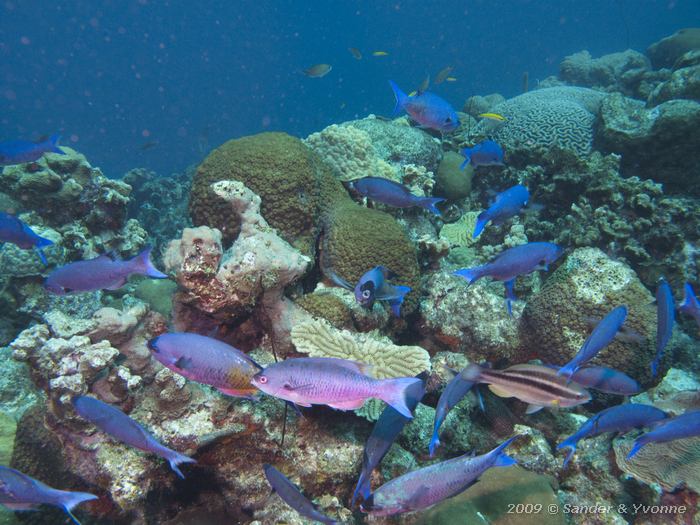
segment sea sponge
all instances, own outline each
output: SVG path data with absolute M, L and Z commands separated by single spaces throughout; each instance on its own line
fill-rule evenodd
M 644 339 L 639 342 L 626 342 L 615 340 L 599 353 L 593 362 L 621 370 L 634 378 L 647 388 L 656 381 L 650 377 L 650 364 L 655 355 L 656 311 L 652 304 L 654 298 L 639 280 L 634 271 L 623 263 L 613 260 L 597 248 L 579 248 L 569 254 L 565 261 L 545 282 L 540 291 L 531 296 L 524 310 L 520 330 L 524 342 L 521 362 L 538 358 L 546 363 L 562 365 L 571 359 L 579 349 L 590 331 L 591 324 L 601 319 L 614 307 L 625 304 L 629 311 L 624 327 L 634 330 Z M 671 348 L 667 348 L 656 383 L 663 377 L 670 363 Z

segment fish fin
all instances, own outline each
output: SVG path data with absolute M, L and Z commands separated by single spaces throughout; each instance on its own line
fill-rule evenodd
M 173 366 L 182 370 L 186 370 L 190 367 L 192 366 L 192 358 L 180 357 L 173 364 Z
M 231 389 L 216 387 L 218 391 L 225 395 L 239 398 L 243 399 L 247 399 L 251 401 L 258 401 L 258 396 L 242 390 Z
M 296 403 L 289 401 L 285 401 L 285 402 L 287 406 L 292 408 L 299 417 L 303 417 L 303 415 L 299 407 Z
M 333 271 L 329 269 L 326 269 L 325 273 L 328 278 L 336 285 L 351 291 L 355 288 L 347 281 L 338 275 Z
M 483 276 L 483 272 L 484 266 L 479 266 L 471 268 L 463 268 L 455 271 L 452 275 L 460 276 L 466 280 L 470 286 L 472 284 Z
M 98 496 L 89 493 L 81 492 L 69 492 L 62 501 L 61 504 L 65 511 L 69 513 L 75 507 L 81 503 L 98 499 Z
M 658 370 L 660 360 L 660 356 L 656 356 L 653 361 L 652 361 L 650 366 L 651 368 L 651 374 L 652 378 L 656 377 Z
M 684 297 L 682 302 L 678 306 L 679 310 L 684 313 L 689 314 L 693 311 L 694 307 L 698 307 L 698 301 L 693 289 L 690 283 L 684 283 Z
M 537 412 L 543 409 L 545 407 L 541 405 L 531 404 L 529 404 L 527 408 L 525 413 L 529 415 Z
M 511 279 L 510 281 L 505 281 L 504 284 L 506 292 L 506 303 L 508 315 L 513 318 L 512 309 L 512 302 L 517 300 L 514 291 L 514 286 L 515 280 Z
M 185 479 L 185 477 L 179 469 L 179 465 L 185 463 L 198 463 L 194 459 L 179 453 L 175 451 L 171 451 L 175 454 L 171 457 L 168 457 L 167 460 L 169 461 L 170 467 L 181 479 Z
M 429 455 L 431 458 L 434 457 L 435 450 L 440 446 L 439 433 L 439 427 L 436 421 L 436 426 L 433 431 L 432 437 L 429 443 Z
M 408 388 L 421 380 L 414 378 L 405 378 L 385 379 L 381 381 L 381 386 L 377 396 L 395 409 L 395 410 L 408 419 L 412 419 L 413 415 L 408 405 Z
M 483 397 L 483 395 L 477 384 L 477 386 L 474 389 L 481 411 L 484 413 L 486 412 Z
M 329 402 L 328 406 L 334 409 L 341 410 L 354 410 L 358 409 L 362 407 L 364 403 L 364 398 L 359 400 L 346 401 L 330 403 Z
M 359 496 L 361 496 L 363 501 L 369 497 L 371 491 L 370 488 L 370 480 L 369 473 L 366 474 L 364 470 L 360 474 L 357 485 L 354 491 L 350 506 L 351 509 L 356 503 Z
M 400 295 L 394 299 L 389 302 L 392 312 L 395 317 L 400 317 L 400 309 L 405 297 L 405 295 L 411 291 L 411 288 L 407 286 L 395 286 L 394 288 L 398 291 Z
M 575 363 L 569 363 L 560 368 L 557 372 L 557 375 L 561 375 L 565 376 L 567 380 L 567 384 L 571 382 L 573 376 L 579 368 Z
M 115 283 L 105 287 L 104 289 L 109 290 L 118 290 L 122 288 L 126 283 L 128 278 L 124 278 L 119 280 L 119 281 Z
M 439 217 L 442 216 L 442 213 L 435 205 L 446 200 L 445 198 L 435 197 L 425 197 L 420 200 L 420 206 L 428 210 Z
M 41 248 L 37 247 L 35 247 L 35 251 L 36 251 L 41 261 L 44 266 L 48 266 L 48 262 L 46 257 Z
M 466 148 L 461 151 L 461 154 L 465 156 L 465 159 L 460 166 L 460 170 L 465 170 L 466 166 L 470 164 L 471 158 L 471 150 L 470 148 Z
M 391 80 L 389 80 L 390 85 L 394 93 L 396 103 L 392 114 L 392 118 L 398 116 L 403 110 L 408 100 L 408 96 L 400 89 L 396 83 Z
M 490 454 L 494 454 L 497 456 L 493 466 L 508 466 L 512 465 L 517 464 L 517 461 L 513 458 L 505 454 L 505 449 L 515 440 L 522 436 L 518 434 L 505 441 L 500 445 L 493 450 Z
M 634 443 L 632 448 L 628 454 L 626 459 L 630 459 L 639 452 L 640 449 L 645 445 L 646 445 L 646 442 L 642 442 L 638 438 Z
M 518 463 L 517 460 L 505 454 L 499 455 L 494 464 L 494 466 L 501 466 L 503 467 L 515 465 Z
M 59 143 L 61 139 L 61 134 L 54 134 L 49 137 L 48 142 L 50 146 L 50 151 L 57 154 L 66 155 L 66 153 L 59 147 Z
M 569 448 L 569 449 L 565 458 L 562 465 L 562 468 L 566 468 L 573 457 L 574 454 L 576 450 L 576 446 L 567 444 L 566 446 L 561 448 Z
M 473 234 L 471 239 L 476 239 L 482 232 L 489 221 L 489 219 L 485 211 L 478 215 Z
M 500 397 L 507 398 L 509 398 L 514 397 L 512 393 L 507 391 L 508 390 L 503 389 L 498 386 L 493 384 L 489 384 L 488 387 L 494 394 Z
M 169 277 L 155 268 L 150 260 L 150 256 L 153 248 L 150 244 L 136 256 L 129 261 L 131 267 L 134 272 L 153 278 L 164 279 Z
M 482 368 L 481 366 L 475 363 L 471 363 L 460 372 L 461 377 L 466 381 L 475 382 L 479 381 Z

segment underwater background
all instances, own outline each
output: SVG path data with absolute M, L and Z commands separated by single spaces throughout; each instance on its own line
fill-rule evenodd
M 0 503 L 0 523 L 164 524 L 254 523 L 537 524 L 700 524 L 700 303 L 700 26 L 700 3 L 689 1 L 552 1 L 320 2 L 10 1 L 0 3 Z

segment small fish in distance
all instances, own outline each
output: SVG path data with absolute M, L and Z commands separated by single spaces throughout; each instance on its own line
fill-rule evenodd
M 465 380 L 461 373 L 455 375 L 447 385 L 440 396 L 435 412 L 433 432 L 429 445 L 429 451 L 430 457 L 434 456 L 435 451 L 440 444 L 439 435 L 439 429 L 452 408 L 463 399 L 466 394 L 471 390 L 476 382 Z
M 362 58 L 362 54 L 360 50 L 356 48 L 352 47 L 349 47 L 348 50 L 351 54 L 356 60 L 361 60 Z
M 533 271 L 541 269 L 547 271 L 549 265 L 558 259 L 563 254 L 563 249 L 555 244 L 544 242 L 532 242 L 505 250 L 492 261 L 484 265 L 471 268 L 458 269 L 454 274 L 463 278 L 470 284 L 484 277 L 490 277 L 498 281 L 503 281 L 506 289 L 506 303 L 508 314 L 512 316 L 512 301 L 516 299 L 513 288 L 516 276 L 529 274 Z
M 653 378 L 657 375 L 659 365 L 663 356 L 664 350 L 671 338 L 675 321 L 675 310 L 674 301 L 671 289 L 668 283 L 662 279 L 656 291 L 657 315 L 656 355 L 651 364 L 651 374 Z
M 435 205 L 445 200 L 444 198 L 430 197 L 420 197 L 413 194 L 402 184 L 380 177 L 373 177 L 369 176 L 347 182 L 348 187 L 363 196 L 387 205 L 400 208 L 419 207 L 424 208 L 438 216 L 442 215 L 440 211 Z
M 700 304 L 690 283 L 685 283 L 684 288 L 684 299 L 678 308 L 681 312 L 694 318 L 699 327 L 700 325 Z
M 65 156 L 65 152 L 58 147 L 61 136 L 56 134 L 44 141 L 40 142 L 35 142 L 20 140 L 13 140 L 0 142 L 0 166 L 6 166 L 19 164 L 33 162 L 41 158 L 44 153 L 57 153 Z
M 41 505 L 50 505 L 58 507 L 65 511 L 70 518 L 76 525 L 81 524 L 72 513 L 72 509 L 81 503 L 97 499 L 97 496 L 89 493 L 60 490 L 51 487 L 17 470 L 4 466 L 0 466 L 0 504 L 11 510 L 19 511 L 24 510 L 36 510 Z
M 488 222 L 494 224 L 501 224 L 510 218 L 518 214 L 523 207 L 528 203 L 530 196 L 527 188 L 522 185 L 515 185 L 497 195 L 493 203 L 489 208 L 478 215 L 472 238 L 475 239 L 481 234 Z
M 454 67 L 448 66 L 439 71 L 435 78 L 434 83 L 436 85 L 438 85 L 445 81 L 450 75 Z
M 668 418 L 666 413 L 650 405 L 627 403 L 629 404 L 618 405 L 601 411 L 590 418 L 574 433 L 557 446 L 557 451 L 566 448 L 570 449 L 563 463 L 563 467 L 567 466 L 574 454 L 579 440 L 596 436 L 608 432 L 624 433 L 633 429 L 651 425 Z
M 563 366 L 557 373 L 571 379 L 573 374 L 584 364 L 591 360 L 604 348 L 610 344 L 615 337 L 625 321 L 627 316 L 627 307 L 622 305 L 615 308 L 606 315 L 595 327 L 573 359 Z
M 462 155 L 466 157 L 459 169 L 464 169 L 469 163 L 475 168 L 482 166 L 502 166 L 504 163 L 504 153 L 502 147 L 496 142 L 492 140 L 486 140 L 470 148 L 466 148 L 461 151 Z
M 308 68 L 303 71 L 305 75 L 311 78 L 321 78 L 328 74 L 332 70 L 332 66 L 329 64 L 317 64 Z
M 397 84 L 390 80 L 389 82 L 394 92 L 396 100 L 393 116 L 398 116 L 403 110 L 416 122 L 422 127 L 429 128 L 445 132 L 455 130 L 459 125 L 459 120 L 457 114 L 450 104 L 440 97 L 430 92 L 421 93 L 411 97 L 407 95 L 399 88 Z
M 317 509 L 300 491 L 291 481 L 272 465 L 267 464 L 263 464 L 265 475 L 274 492 L 276 492 L 284 502 L 299 513 L 300 515 L 327 525 L 334 525 L 340 523 L 321 513 Z
M 474 484 L 485 471 L 493 467 L 502 467 L 514 465 L 517 461 L 505 454 L 505 450 L 518 436 L 514 436 L 486 454 L 475 456 L 468 454 L 412 471 L 391 480 L 374 491 L 361 505 L 362 511 L 374 516 L 386 516 L 425 509 L 446 499 L 461 493 Z
M 130 260 L 120 260 L 113 254 L 104 254 L 89 260 L 73 262 L 52 271 L 44 282 L 44 288 L 48 291 L 58 295 L 64 295 L 69 293 L 93 291 L 103 289 L 116 290 L 122 287 L 131 275 L 138 274 L 153 278 L 164 279 L 169 277 L 155 268 L 150 260 L 151 247 L 149 246 Z
M 388 56 L 389 54 L 388 52 L 384 51 L 374 51 L 373 50 L 372 55 L 376 57 L 381 57 Z
M 650 431 L 643 434 L 635 440 L 634 444 L 627 456 L 627 459 L 634 457 L 644 446 L 650 443 L 662 443 L 700 435 L 700 410 L 695 410 L 669 419 L 663 422 Z
M 212 386 L 224 394 L 235 397 L 252 398 L 258 390 L 249 383 L 252 377 L 263 369 L 244 353 L 232 346 L 212 338 L 193 333 L 165 333 L 148 341 L 147 345 L 155 359 L 174 372 L 194 381 Z
M 339 410 L 354 410 L 361 407 L 366 399 L 373 398 L 381 399 L 396 409 L 399 413 L 408 418 L 413 418 L 412 413 L 408 406 L 408 388 L 421 380 L 414 378 L 375 379 L 368 375 L 370 366 L 364 363 L 335 358 L 291 358 L 270 365 L 253 377 L 251 383 L 266 394 L 306 407 L 316 404 L 323 404 Z
M 42 249 L 53 244 L 53 241 L 42 237 L 38 235 L 26 224 L 18 218 L 5 212 L 0 212 L 0 242 L 10 242 L 23 249 L 35 248 L 43 264 L 47 266 L 47 261 Z
M 185 479 L 178 466 L 183 463 L 197 463 L 194 459 L 188 457 L 161 444 L 136 421 L 117 408 L 90 396 L 78 396 L 71 401 L 76 411 L 80 416 L 89 421 L 105 433 L 122 442 L 137 449 L 160 456 L 169 462 L 171 468 L 180 478 Z
M 378 266 L 364 273 L 355 287 L 351 285 L 346 281 L 330 270 L 325 270 L 334 283 L 349 290 L 354 291 L 355 298 L 358 303 L 364 307 L 371 309 L 376 301 L 387 301 L 391 308 L 392 312 L 396 317 L 400 317 L 400 309 L 406 294 L 410 292 L 411 288 L 407 286 L 393 285 L 388 282 L 390 275 L 390 271 L 386 268 L 382 266 Z
M 504 122 L 508 119 L 502 115 L 495 113 L 483 113 L 478 115 L 479 118 L 483 118 L 500 122 Z

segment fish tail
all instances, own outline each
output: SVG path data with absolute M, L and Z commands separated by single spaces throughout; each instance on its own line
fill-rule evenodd
M 89 493 L 79 492 L 64 492 L 61 496 L 61 506 L 75 524 L 80 525 L 80 523 L 72 513 L 73 508 L 84 502 L 98 499 L 97 496 Z
M 656 377 L 656 376 L 658 372 L 659 363 L 661 358 L 661 356 L 657 355 L 651 363 L 651 374 L 652 378 Z
M 483 273 L 485 266 L 479 266 L 472 268 L 465 268 L 457 270 L 453 274 L 464 278 L 470 285 L 483 276 Z
M 396 83 L 391 80 L 389 80 L 390 85 L 394 93 L 396 100 L 396 104 L 392 116 L 398 116 L 403 110 L 407 101 L 408 101 L 408 96 L 400 89 Z
M 471 363 L 460 372 L 460 376 L 461 376 L 463 380 L 476 383 L 480 381 L 479 380 L 481 375 L 482 368 L 479 364 Z
M 647 441 L 642 438 L 645 436 L 642 436 L 636 440 L 635 441 L 632 448 L 628 454 L 626 459 L 630 459 L 635 455 L 636 455 L 641 448 L 648 443 L 647 442 Z
M 563 463 L 562 468 L 566 468 L 567 467 L 575 452 L 577 446 L 569 444 L 571 445 L 566 445 L 566 447 L 570 449 L 568 451 Z
M 145 249 L 132 259 L 130 261 L 135 272 L 154 278 L 158 278 L 162 279 L 169 277 L 155 268 L 151 262 L 150 257 L 153 247 L 149 245 Z
M 579 368 L 574 364 L 566 364 L 557 371 L 557 375 L 564 375 L 567 379 L 567 383 L 571 381 L 573 376 Z
M 354 506 L 359 496 L 361 496 L 364 501 L 369 497 L 370 493 L 370 488 L 369 477 L 363 468 L 359 478 L 355 489 L 353 495 L 351 502 L 350 509 Z
M 512 465 L 517 464 L 517 460 L 509 456 L 504 452 L 507 447 L 516 439 L 520 437 L 520 435 L 515 435 L 497 447 L 492 453 L 497 456 L 493 466 L 508 466 Z
M 65 155 L 66 153 L 59 147 L 59 143 L 61 139 L 61 134 L 54 134 L 49 137 L 48 142 L 51 152 L 60 154 Z
M 170 467 L 181 479 L 185 479 L 185 477 L 179 469 L 179 465 L 185 463 L 196 463 L 196 460 L 182 454 L 172 451 L 175 453 L 166 459 L 169 461 Z
M 481 234 L 489 220 L 489 218 L 486 213 L 487 212 L 483 212 L 478 215 L 473 234 L 471 238 L 475 239 Z
M 384 401 L 391 406 L 407 419 L 412 419 L 413 415 L 408 405 L 409 400 L 407 391 L 409 387 L 420 381 L 420 379 L 412 378 L 396 378 L 394 379 L 386 379 L 381 381 L 381 387 L 377 397 Z
M 41 248 L 37 246 L 35 249 L 41 261 L 44 266 L 48 266 L 48 262 L 46 257 Z
M 434 455 L 436 449 L 440 446 L 439 433 L 439 423 L 436 421 L 434 430 L 429 445 L 429 456 L 432 458 Z
M 689 283 L 685 283 L 684 288 L 684 297 L 683 302 L 678 306 L 679 310 L 685 313 L 692 311 L 693 306 L 697 301 L 697 300 L 692 287 Z
M 400 295 L 394 299 L 389 303 L 393 314 L 396 317 L 400 317 L 400 309 L 406 295 L 411 291 L 411 287 L 398 285 L 394 288 Z
M 436 215 L 441 217 L 442 213 L 435 205 L 446 200 L 445 198 L 433 197 L 426 197 L 421 199 L 420 206 L 430 211 Z
M 471 152 L 469 148 L 464 148 L 461 153 L 466 157 L 465 159 L 460 166 L 460 170 L 464 170 L 469 163 L 470 163 L 471 157 Z

